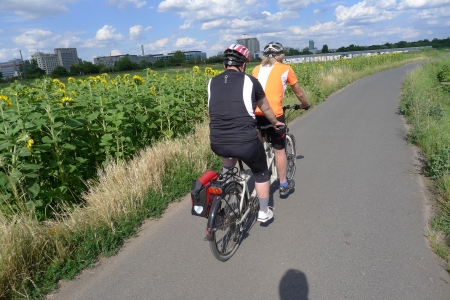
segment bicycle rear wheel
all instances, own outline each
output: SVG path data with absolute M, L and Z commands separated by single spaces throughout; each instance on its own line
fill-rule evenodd
M 292 180 L 294 177 L 296 169 L 296 161 L 297 157 L 296 154 L 296 150 L 295 137 L 291 134 L 287 134 L 286 137 L 286 144 L 285 149 L 287 161 L 287 170 L 286 175 L 287 179 L 288 179 Z
M 241 216 L 239 208 L 240 202 L 240 196 L 243 189 L 241 185 L 231 181 L 224 189 L 224 191 L 221 196 L 221 205 L 214 220 L 213 237 L 210 243 L 210 248 L 214 256 L 221 261 L 225 261 L 231 258 L 239 247 L 242 235 L 241 226 L 237 224 Z

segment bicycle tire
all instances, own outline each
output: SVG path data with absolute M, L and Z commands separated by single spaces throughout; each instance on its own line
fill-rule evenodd
M 287 161 L 286 175 L 287 179 L 292 180 L 294 177 L 296 170 L 296 161 L 297 157 L 296 154 L 296 150 L 295 137 L 291 134 L 287 134 L 286 137 L 286 144 L 285 149 Z
M 235 182 L 230 182 L 224 189 L 224 191 L 221 196 L 221 204 L 217 212 L 216 218 L 214 221 L 214 226 L 212 232 L 212 240 L 210 240 L 210 249 L 215 258 L 221 261 L 226 261 L 232 257 L 240 245 L 242 234 L 240 226 L 236 225 L 237 220 L 242 216 L 239 210 L 240 200 L 239 198 L 243 189 L 242 185 Z M 245 207 L 243 207 L 243 208 L 245 212 Z

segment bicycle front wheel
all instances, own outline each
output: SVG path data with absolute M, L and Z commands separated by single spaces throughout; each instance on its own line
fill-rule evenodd
M 296 158 L 297 160 L 296 152 L 295 137 L 291 134 L 287 134 L 286 137 L 286 144 L 285 149 L 287 161 L 287 170 L 286 175 L 287 179 L 288 179 L 292 180 L 294 177 L 296 169 Z
M 213 238 L 210 242 L 210 248 L 214 256 L 221 261 L 225 261 L 231 258 L 239 247 L 242 235 L 240 227 L 237 223 L 241 216 L 239 208 L 240 202 L 240 196 L 243 189 L 241 185 L 234 182 L 232 182 L 224 188 L 224 191 L 221 196 L 221 205 L 214 221 Z

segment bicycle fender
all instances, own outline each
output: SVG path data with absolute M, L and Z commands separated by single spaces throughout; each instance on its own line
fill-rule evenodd
M 218 196 L 220 197 L 215 197 L 211 205 L 208 218 L 206 233 L 206 239 L 208 240 L 212 240 L 213 238 L 212 232 L 216 217 L 219 209 L 221 205 L 222 197 Z

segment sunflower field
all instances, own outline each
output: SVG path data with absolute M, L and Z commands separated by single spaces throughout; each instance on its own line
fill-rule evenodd
M 40 220 L 50 216 L 52 210 L 62 203 L 77 203 L 80 194 L 85 188 L 85 181 L 95 176 L 98 169 L 112 160 L 120 160 L 129 158 L 139 150 L 163 138 L 173 138 L 187 133 L 199 122 L 203 122 L 206 115 L 207 99 L 207 81 L 218 72 L 208 68 L 201 72 L 197 66 L 190 71 L 170 77 L 161 75 L 147 68 L 145 76 L 127 74 L 113 78 L 106 74 L 81 80 L 69 78 L 67 85 L 57 79 L 45 78 L 27 86 L 16 83 L 0 91 L 0 112 L 2 119 L 0 134 L 0 206 L 4 212 L 14 213 L 18 209 L 36 210 Z

